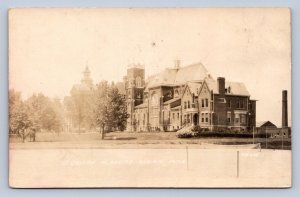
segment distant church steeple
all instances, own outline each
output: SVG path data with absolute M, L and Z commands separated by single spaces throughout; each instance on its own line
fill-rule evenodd
M 83 72 L 83 77 L 81 81 L 82 84 L 85 84 L 91 87 L 93 85 L 93 81 L 90 76 L 91 73 L 87 65 L 85 69 Z

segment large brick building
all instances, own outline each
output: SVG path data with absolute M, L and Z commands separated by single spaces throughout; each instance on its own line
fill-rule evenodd
M 243 83 L 225 81 L 225 78 L 219 77 L 217 80 L 213 79 L 204 66 L 200 63 L 189 65 L 184 67 L 180 67 L 178 60 L 174 68 L 168 68 L 156 75 L 152 76 L 145 80 L 145 71 L 143 66 L 139 65 L 132 66 L 127 70 L 127 74 L 124 78 L 126 92 L 127 108 L 129 116 L 127 123 L 127 131 L 170 131 L 177 130 L 188 125 L 199 125 L 203 128 L 214 130 L 220 129 L 249 130 L 255 127 L 256 117 L 256 101 L 250 99 L 250 95 Z

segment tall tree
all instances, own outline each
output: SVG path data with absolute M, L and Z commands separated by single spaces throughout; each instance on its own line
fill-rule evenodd
M 126 126 L 126 121 L 128 117 L 126 109 L 126 102 L 124 96 L 119 93 L 118 88 L 113 85 L 115 84 L 113 84 L 109 86 L 107 82 L 105 81 L 102 82 L 98 84 L 95 96 L 96 96 L 95 105 L 95 117 L 96 123 L 101 129 L 102 135 L 102 139 L 104 139 L 105 131 L 105 129 L 109 130 L 116 129 L 120 130 L 124 130 Z
M 19 135 L 22 139 L 23 142 L 25 142 L 25 139 L 28 133 L 28 130 L 32 128 L 33 124 L 33 123 L 28 114 L 28 108 L 21 99 L 20 93 L 16 92 L 13 90 L 9 90 L 9 133 L 11 134 L 15 134 Z
M 109 114 L 110 116 L 109 110 L 108 89 L 109 89 L 107 81 L 101 81 L 97 86 L 97 88 L 95 92 L 95 97 L 94 116 L 96 124 L 101 130 L 101 138 L 104 139 L 105 133 L 105 127 L 110 123 L 110 119 Z
M 119 130 L 123 131 L 126 127 L 126 123 L 128 116 L 126 108 L 126 101 L 124 96 L 120 94 L 118 89 L 116 86 L 112 85 L 108 95 L 109 99 L 109 102 L 111 110 L 110 109 L 112 120 L 111 118 L 112 127 Z

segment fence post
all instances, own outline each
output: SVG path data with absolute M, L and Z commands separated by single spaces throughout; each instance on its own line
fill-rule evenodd
M 253 145 L 254 143 L 254 137 L 255 139 L 254 133 L 255 127 L 253 127 Z
M 187 165 L 186 163 L 187 167 L 186 165 L 188 171 L 189 167 L 188 160 L 188 146 L 186 146 L 186 159 Z
M 266 150 L 267 148 L 267 127 L 266 129 Z
M 239 178 L 239 151 L 237 151 L 237 178 Z

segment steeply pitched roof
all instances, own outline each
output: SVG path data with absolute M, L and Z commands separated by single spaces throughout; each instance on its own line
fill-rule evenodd
M 246 96 L 250 96 L 250 95 L 246 87 L 243 83 L 239 82 L 231 82 L 225 81 L 225 89 L 227 89 L 226 95 L 235 95 Z M 210 79 L 206 79 L 205 82 L 210 90 L 213 90 L 214 93 L 217 94 L 219 93 L 218 88 L 218 82 L 216 80 Z M 229 90 L 230 88 L 230 92 Z
M 148 90 L 148 88 L 153 87 L 165 85 L 177 85 L 185 83 L 188 81 L 202 81 L 205 77 L 209 76 L 207 69 L 200 63 L 195 63 L 197 64 L 194 64 L 179 68 L 168 68 L 166 69 L 162 72 L 156 75 L 154 75 L 148 78 L 146 84 L 146 90 Z
M 199 91 L 202 84 L 202 82 L 187 82 L 187 86 L 188 86 L 192 94 L 195 94 L 193 95 L 198 96 Z

